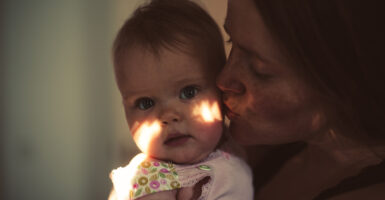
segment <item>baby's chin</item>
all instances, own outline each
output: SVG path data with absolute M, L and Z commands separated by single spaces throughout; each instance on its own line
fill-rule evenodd
M 191 154 L 187 153 L 183 154 L 182 152 L 175 155 L 169 156 L 163 157 L 165 156 L 157 156 L 155 155 L 150 157 L 167 162 L 171 162 L 177 164 L 191 164 L 198 163 L 206 158 L 209 154 L 210 153 L 195 154 Z

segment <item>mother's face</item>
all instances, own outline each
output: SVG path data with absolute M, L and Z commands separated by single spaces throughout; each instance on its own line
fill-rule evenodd
M 252 0 L 229 0 L 227 17 L 225 27 L 232 40 L 233 46 L 227 63 L 217 80 L 217 84 L 224 93 L 224 102 L 227 108 L 227 116 L 231 119 L 230 130 L 235 140 L 243 144 L 277 144 L 308 139 L 320 130 L 323 124 L 323 115 L 317 110 L 320 110 L 316 99 L 307 84 L 303 82 L 289 65 L 265 26 Z

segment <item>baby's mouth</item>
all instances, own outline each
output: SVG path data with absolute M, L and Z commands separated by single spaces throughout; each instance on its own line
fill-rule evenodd
M 164 143 L 165 145 L 175 147 L 175 146 L 179 146 L 185 144 L 192 136 L 190 135 L 178 133 L 173 133 L 168 135 Z

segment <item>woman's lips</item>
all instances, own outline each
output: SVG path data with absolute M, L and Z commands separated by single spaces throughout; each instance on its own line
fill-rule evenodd
M 239 114 L 236 113 L 232 111 L 231 112 L 231 108 L 230 110 L 226 105 L 225 107 L 225 112 L 227 117 L 231 120 L 239 117 Z
M 179 146 L 184 144 L 192 137 L 189 135 L 177 133 L 172 133 L 174 134 L 169 134 L 166 139 L 164 143 L 164 144 L 168 146 L 173 147 Z

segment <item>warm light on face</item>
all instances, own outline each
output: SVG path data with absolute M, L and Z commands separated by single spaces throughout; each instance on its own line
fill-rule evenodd
M 130 164 L 124 167 L 120 167 L 114 170 L 110 173 L 110 177 L 113 183 L 115 193 L 112 193 L 109 198 L 109 200 L 125 200 L 129 199 L 130 195 L 130 190 L 132 190 L 132 181 L 137 172 L 137 166 L 139 166 L 146 158 L 147 157 L 143 154 L 138 154 L 130 163 Z
M 161 132 L 161 126 L 159 121 L 155 121 L 151 123 L 147 122 L 142 123 L 144 124 L 138 125 L 140 126 L 134 133 L 134 139 L 136 142 L 136 143 L 142 152 L 147 153 L 152 142 Z
M 109 200 L 125 200 L 129 199 L 130 195 L 130 190 L 132 190 L 132 181 L 137 172 L 137 166 L 146 159 L 146 154 L 138 154 L 130 163 L 130 164 L 124 167 L 120 167 L 114 170 L 110 173 L 110 177 L 113 183 L 115 192 L 110 194 Z M 153 140 L 160 134 L 161 130 L 160 121 L 155 121 L 151 123 L 145 122 L 141 124 L 137 123 L 132 127 L 134 132 L 133 136 L 136 143 L 143 153 L 147 153 L 150 147 Z
M 132 127 L 133 137 L 137 145 L 144 154 L 140 154 L 133 159 L 130 164 L 124 167 L 120 167 L 114 170 L 110 173 L 110 177 L 113 183 L 115 192 L 110 194 L 109 200 L 125 200 L 129 199 L 130 195 L 130 191 L 133 189 L 133 185 L 132 181 L 137 172 L 137 166 L 146 159 L 146 153 L 149 152 L 154 140 L 157 140 L 162 130 L 160 121 L 156 120 L 157 121 L 151 122 L 146 121 L 142 123 L 136 122 Z M 222 117 L 220 109 L 218 102 L 211 103 L 208 101 L 203 101 L 194 107 L 192 111 L 192 115 L 202 122 L 208 123 L 212 123 L 218 121 L 222 121 Z
M 198 117 L 199 117 L 205 122 L 214 122 L 215 120 L 222 121 L 222 118 L 219 106 L 217 102 L 215 102 L 210 105 L 211 104 L 207 101 L 202 101 L 200 105 L 197 105 L 194 109 L 193 114 Z

